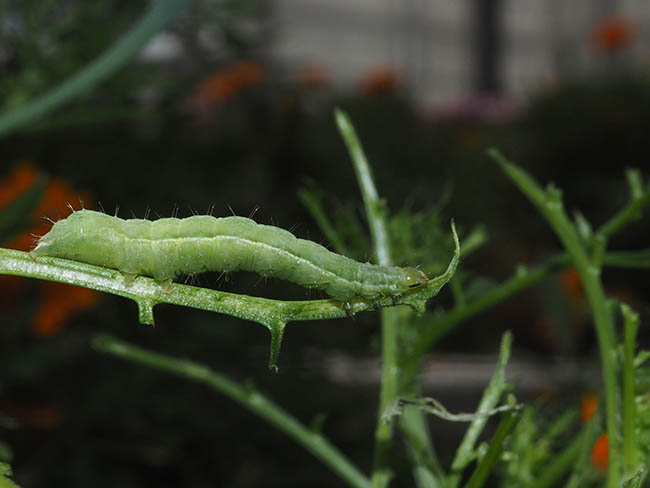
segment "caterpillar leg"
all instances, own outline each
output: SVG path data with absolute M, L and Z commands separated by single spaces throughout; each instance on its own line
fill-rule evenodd
M 124 273 L 123 271 L 122 275 L 124 284 L 128 287 L 130 287 L 135 281 L 138 276 L 137 274 L 129 273 Z
M 349 318 L 355 318 L 355 312 L 354 312 L 350 303 L 351 302 L 346 301 L 345 303 L 344 301 L 344 308 L 346 313 Z
M 171 279 L 165 279 L 167 280 L 157 281 L 157 282 L 161 288 L 161 291 L 166 294 L 170 293 L 172 289 L 173 280 Z

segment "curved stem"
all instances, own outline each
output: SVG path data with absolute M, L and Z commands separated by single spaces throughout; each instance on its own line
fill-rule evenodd
M 107 335 L 100 335 L 95 338 L 93 344 L 96 349 L 115 355 L 128 360 L 195 381 L 203 383 L 254 413 L 301 445 L 353 487 L 366 488 L 370 486 L 369 481 L 357 468 L 320 433 L 307 428 L 294 417 L 262 394 L 250 387 L 238 384 L 205 366 L 188 360 L 178 359 L 153 352 L 119 340 Z
M 113 45 L 96 59 L 57 86 L 24 106 L 16 108 L 0 116 L 0 136 L 4 136 L 16 130 L 60 105 L 83 93 L 108 77 L 123 65 L 147 43 L 152 37 L 180 15 L 191 0 L 156 0 L 150 7 L 141 19 Z
M 395 309 L 383 309 L 381 314 L 382 332 L 382 368 L 380 397 L 375 436 L 375 448 L 372 479 L 372 487 L 379 488 L 387 486 L 392 478 L 389 461 L 393 432 L 393 423 L 384 422 L 381 417 L 384 411 L 397 395 L 399 384 L 398 349 L 398 315 Z M 384 201 L 380 199 L 373 180 L 372 171 L 352 123 L 347 114 L 336 108 L 335 113 L 336 123 L 349 152 L 363 199 L 373 244 L 373 248 L 378 264 L 385 266 L 391 266 L 391 249 L 386 220 L 387 209 Z
M 436 294 L 453 275 L 459 258 L 459 248 L 444 275 L 431 279 L 427 284 L 396 299 L 386 297 L 376 301 L 368 301 L 357 297 L 346 303 L 329 300 L 282 301 L 223 292 L 174 283 L 168 286 L 162 286 L 150 278 L 138 277 L 134 280 L 127 280 L 119 271 L 78 262 L 49 257 L 32 258 L 28 253 L 0 248 L 0 274 L 8 274 L 42 279 L 80 286 L 128 298 L 138 303 L 140 323 L 154 325 L 153 307 L 161 302 L 225 314 L 259 323 L 268 328 L 272 335 L 270 365 L 274 366 L 280 347 L 280 340 L 286 323 L 294 321 L 346 318 L 353 313 L 401 304 L 406 304 L 418 308 L 423 308 L 427 300 Z
M 590 257 L 581 241 L 575 228 L 564 212 L 560 191 L 553 187 L 543 190 L 535 180 L 522 170 L 508 161 L 495 149 L 488 152 L 499 164 L 504 172 L 537 208 L 546 219 L 566 249 L 580 275 L 593 316 L 599 345 L 605 393 L 607 431 L 611 445 L 608 465 L 606 487 L 611 488 L 618 487 L 621 474 L 621 463 L 619 445 L 619 387 L 616 371 L 615 355 L 616 343 L 612 314 L 609 308 L 601 279 L 601 269 L 599 260 Z
M 422 333 L 414 349 L 413 357 L 419 357 L 427 351 L 436 342 L 454 329 L 458 325 L 472 318 L 546 278 L 552 274 L 561 271 L 570 267 L 572 262 L 567 253 L 550 257 L 547 262 L 531 269 L 525 268 L 519 268 L 513 276 L 476 299 L 462 305 L 456 305 L 438 318 L 432 321 Z M 631 251 L 609 252 L 603 256 L 602 261 L 603 266 L 640 269 L 650 268 L 650 250 L 641 250 L 639 251 Z

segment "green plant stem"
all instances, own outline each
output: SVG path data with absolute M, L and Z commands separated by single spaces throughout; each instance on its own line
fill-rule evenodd
M 412 465 L 413 476 L 416 481 L 418 488 L 438 488 L 442 486 L 445 475 L 435 454 L 431 440 L 428 434 L 428 426 L 424 414 L 419 408 L 412 406 L 405 406 L 403 413 L 399 419 L 399 426 L 401 431 L 404 435 L 408 442 L 407 446 Z
M 168 286 L 162 286 L 150 278 L 138 277 L 130 282 L 119 271 L 78 262 L 49 257 L 32 258 L 28 253 L 0 248 L 0 273 L 48 280 L 80 286 L 128 298 L 135 301 L 138 306 L 140 323 L 154 325 L 153 307 L 157 304 L 164 303 L 194 308 L 229 315 L 261 324 L 268 328 L 271 334 L 270 366 L 275 366 L 285 325 L 291 321 L 317 320 L 349 317 L 349 313 L 356 313 L 381 307 L 389 307 L 398 303 L 406 303 L 414 307 L 423 307 L 426 300 L 437 293 L 453 275 L 459 259 L 459 247 L 446 273 L 431 280 L 425 285 L 404 295 L 401 299 L 396 301 L 389 297 L 373 302 L 355 298 L 346 303 L 328 300 L 284 301 L 247 296 L 173 283 Z
M 474 451 L 475 445 L 488 420 L 488 416 L 478 415 L 470 424 L 452 462 L 451 471 L 447 479 L 447 488 L 454 488 L 458 486 L 461 480 L 462 474 L 466 467 L 471 463 L 474 458 Z M 505 376 L 505 369 L 509 360 L 512 342 L 512 336 L 510 332 L 506 332 L 503 336 L 501 342 L 499 356 L 495 372 L 484 392 L 476 412 L 486 412 L 495 408 L 501 397 L 508 387 Z
M 603 265 L 608 266 L 626 268 L 650 268 L 650 250 L 643 250 L 620 252 L 608 252 L 603 257 Z
M 105 52 L 78 72 L 49 91 L 23 106 L 16 108 L 11 111 L 0 116 L 0 136 L 4 136 L 19 129 L 30 122 L 79 95 L 87 91 L 105 79 L 122 66 L 148 42 L 153 36 L 164 28 L 184 11 L 190 0 L 157 0 L 151 4 L 147 11 L 137 23 Z
M 432 345 L 460 324 L 513 296 L 553 274 L 571 267 L 571 260 L 567 253 L 550 257 L 547 262 L 532 269 L 520 268 L 513 276 L 472 302 L 466 303 L 461 306 L 457 305 L 429 324 L 426 330 L 422 333 L 414 350 L 413 357 L 419 357 L 430 349 Z M 650 268 L 650 250 L 641 250 L 639 251 L 609 252 L 604 255 L 602 261 L 604 266 L 639 269 L 644 268 Z
M 478 488 L 482 487 L 498 461 L 502 451 L 504 442 L 506 438 L 514 429 L 521 418 L 521 414 L 516 412 L 506 414 L 500 423 L 493 437 L 490 442 L 487 452 L 481 460 L 470 478 L 464 488 Z
M 370 484 L 368 479 L 320 433 L 306 427 L 290 414 L 253 388 L 240 385 L 205 366 L 191 361 L 178 359 L 150 351 L 106 335 L 98 335 L 93 342 L 94 347 L 101 351 L 109 353 L 130 361 L 208 385 L 212 389 L 222 394 L 251 411 L 300 444 L 350 485 L 359 488 L 368 488 Z
M 351 255 L 338 232 L 330 220 L 324 208 L 322 200 L 322 195 L 317 189 L 311 189 L 303 188 L 298 191 L 298 196 L 303 204 L 317 224 L 321 231 L 337 253 L 349 256 Z
M 637 445 L 635 424 L 636 416 L 635 391 L 634 378 L 634 361 L 636 337 L 639 324 L 639 316 L 629 306 L 622 304 L 621 309 L 624 320 L 623 367 L 623 440 L 622 453 L 624 468 L 624 473 L 626 477 L 631 477 L 637 472 Z
M 398 334 L 397 309 L 383 309 L 381 314 L 382 324 L 382 362 L 381 387 L 375 435 L 375 447 L 372 478 L 371 479 L 373 488 L 382 488 L 388 485 L 393 475 L 390 464 L 393 430 L 394 422 L 384 423 L 381 418 L 385 408 L 398 396 L 399 380 L 398 355 Z
M 566 249 L 580 275 L 593 316 L 599 345 L 605 393 L 607 431 L 611 445 L 608 466 L 606 487 L 611 488 L 618 488 L 619 484 L 621 467 L 620 453 L 618 447 L 619 433 L 617 416 L 619 412 L 618 382 L 616 374 L 615 353 L 616 343 L 611 314 L 601 281 L 600 267 L 591 261 L 573 225 L 564 212 L 559 191 L 551 186 L 546 192 L 525 172 L 508 161 L 497 151 L 491 149 L 489 153 L 499 164 L 504 172 L 529 199 L 546 219 Z M 617 224 L 620 229 L 623 224 Z
M 605 239 L 607 239 L 640 217 L 644 208 L 650 203 L 650 185 L 647 185 L 645 189 L 642 188 L 642 183 L 640 180 L 640 176 L 637 171 L 630 170 L 628 173 L 628 178 L 632 191 L 631 198 L 627 205 L 618 212 L 609 220 L 599 228 L 595 235 L 600 236 Z
M 571 470 L 571 474 L 565 485 L 565 488 L 583 488 L 585 480 L 589 473 L 593 473 L 593 465 L 591 461 L 591 454 L 594 444 L 601 432 L 601 422 L 600 418 L 592 418 L 584 427 L 580 435 L 584 438 L 579 448 L 577 457 L 572 464 Z
M 388 485 L 392 476 L 389 463 L 393 432 L 393 423 L 384 423 L 381 418 L 385 408 L 397 397 L 399 384 L 398 349 L 398 312 L 393 309 L 382 309 L 382 370 L 380 398 L 375 436 L 376 441 L 372 479 L 372 488 L 381 488 Z M 380 199 L 374 183 L 371 170 L 356 132 L 347 114 L 337 108 L 335 112 L 335 120 L 349 152 L 363 199 L 373 244 L 373 248 L 378 264 L 385 266 L 391 266 L 391 249 L 386 220 L 387 212 L 385 202 Z
M 337 125 L 349 152 L 360 188 L 373 242 L 373 249 L 376 255 L 377 263 L 383 266 L 390 266 L 392 261 L 390 239 L 386 222 L 387 216 L 387 208 L 384 200 L 380 199 L 373 180 L 372 171 L 364 153 L 361 143 L 347 114 L 339 109 L 335 109 L 335 117 Z
M 530 270 L 521 268 L 515 275 L 477 299 L 461 306 L 456 306 L 433 321 L 421 335 L 414 349 L 413 357 L 419 357 L 427 351 L 435 342 L 448 333 L 461 323 L 500 303 L 519 292 L 540 281 L 555 272 L 567 268 L 570 262 L 567 255 L 552 258 L 545 264 Z
M 577 435 L 569 445 L 553 457 L 551 461 L 546 465 L 544 470 L 540 474 L 535 476 L 535 480 L 530 488 L 546 488 L 556 486 L 559 479 L 567 473 L 571 469 L 582 450 L 585 441 L 587 437 L 587 430 L 585 429 Z

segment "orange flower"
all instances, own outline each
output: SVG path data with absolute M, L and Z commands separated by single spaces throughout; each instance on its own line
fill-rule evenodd
M 372 67 L 364 72 L 360 80 L 360 90 L 363 95 L 370 95 L 379 94 L 394 91 L 401 83 L 402 77 L 400 71 L 396 68 L 389 65 Z
M 87 196 L 74 190 L 62 180 L 51 179 L 48 183 L 41 201 L 30 215 L 30 228 L 7 243 L 1 243 L 5 247 L 24 251 L 28 251 L 33 247 L 35 238 L 31 234 L 44 235 L 52 225 L 45 218 L 57 220 L 70 213 L 68 205 L 79 206 Z M 0 209 L 6 206 L 34 184 L 41 174 L 30 162 L 22 161 L 15 165 L 6 179 L 0 183 Z
M 609 447 L 609 442 L 607 434 L 604 433 L 599 436 L 594 445 L 592 451 L 591 456 L 591 460 L 593 465 L 598 471 L 602 473 L 606 473 L 608 461 Z
M 91 307 L 99 299 L 99 294 L 95 291 L 52 282 L 42 281 L 41 285 L 43 292 L 43 299 L 37 308 L 31 328 L 37 337 L 46 337 L 59 331 L 70 317 Z M 69 213 L 68 204 L 78 204 L 83 201 L 83 196 L 64 182 L 56 179 L 50 179 L 41 201 L 31 214 L 31 226 L 24 232 L 2 246 L 24 251 L 29 251 L 33 246 L 35 239 L 32 235 L 44 235 L 52 225 L 42 217 L 56 220 Z M 39 171 L 27 161 L 16 164 L 5 181 L 0 182 L 0 210 L 33 185 L 40 176 Z M 24 279 L 16 276 L 0 276 L 0 295 L 4 304 L 10 304 L 16 301 L 22 290 Z
M 37 170 L 32 165 L 25 161 L 21 161 L 14 166 L 6 179 L 0 183 L 0 208 L 4 207 L 13 201 L 19 195 L 32 186 L 36 180 L 39 174 Z
M 264 74 L 261 66 L 251 61 L 242 60 L 233 63 L 225 67 L 214 72 L 200 82 L 196 87 L 193 102 L 198 111 L 203 112 L 233 97 L 243 89 L 260 84 Z
M 61 330 L 70 317 L 93 307 L 98 300 L 99 296 L 98 292 L 90 289 L 58 283 L 48 283 L 43 289 L 43 295 L 40 303 L 37 308 L 32 324 L 32 331 L 35 336 L 43 338 L 54 335 Z
M 306 64 L 299 67 L 295 74 L 296 83 L 300 86 L 307 89 L 315 89 L 320 88 L 328 84 L 331 80 L 330 72 L 323 65 L 315 64 Z
M 583 300 L 584 296 L 584 291 L 580 276 L 576 268 L 572 267 L 561 273 L 560 278 L 562 288 L 571 301 L 574 302 Z
M 636 31 L 635 25 L 630 21 L 621 17 L 608 17 L 599 22 L 591 32 L 591 41 L 594 48 L 600 52 L 613 52 L 619 50 L 629 44 L 632 40 Z
M 560 285 L 567 299 L 570 309 L 573 322 L 579 324 L 584 318 L 588 312 L 588 304 L 580 275 L 575 268 L 570 268 L 559 275 Z
M 599 401 L 599 396 L 594 393 L 587 393 L 582 396 L 580 403 L 580 416 L 581 420 L 585 423 L 589 422 L 593 417 L 597 409 Z

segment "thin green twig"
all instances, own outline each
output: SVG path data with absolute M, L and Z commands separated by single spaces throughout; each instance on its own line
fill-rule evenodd
M 567 256 L 552 257 L 547 263 L 532 269 L 520 267 L 515 275 L 477 299 L 461 306 L 457 306 L 448 311 L 435 320 L 423 331 L 414 348 L 413 357 L 419 357 L 427 351 L 435 342 L 448 333 L 461 323 L 502 302 L 506 299 L 520 292 L 545 278 L 555 272 L 568 267 L 570 262 Z
M 367 160 L 360 141 L 348 115 L 340 109 L 335 109 L 335 115 L 336 123 L 348 149 L 359 185 L 364 203 L 373 243 L 373 249 L 376 254 L 377 263 L 383 266 L 388 266 L 392 264 L 390 239 L 386 220 L 388 213 L 385 201 L 380 198 L 374 183 L 371 168 Z
M 614 357 L 616 341 L 612 317 L 601 280 L 601 261 L 595 256 L 590 257 L 574 226 L 564 212 L 560 191 L 551 185 L 544 191 L 532 177 L 510 162 L 495 149 L 491 149 L 487 153 L 495 159 L 505 173 L 511 180 L 528 198 L 546 219 L 568 252 L 580 275 L 593 316 L 598 339 L 605 390 L 606 416 L 607 430 L 611 446 L 608 464 L 606 487 L 611 488 L 619 488 L 621 460 L 618 445 L 619 434 L 618 415 L 619 411 L 618 382 Z M 604 251 L 604 241 L 601 245 Z
M 601 431 L 601 419 L 595 416 L 591 421 L 587 423 L 580 435 L 582 436 L 582 441 L 578 447 L 578 452 L 576 457 L 571 466 L 571 473 L 565 485 L 565 488 L 582 488 L 588 472 L 593 472 L 593 466 L 591 462 L 591 453 L 595 442 Z
M 322 200 L 322 196 L 319 191 L 315 189 L 301 188 L 298 192 L 298 196 L 301 201 L 317 224 L 323 233 L 325 237 L 333 247 L 336 252 L 350 257 L 350 253 L 328 216 L 324 208 Z
M 187 360 L 175 358 L 150 351 L 106 335 L 98 335 L 93 342 L 95 348 L 133 362 L 202 383 L 248 409 L 300 444 L 350 485 L 357 488 L 368 488 L 370 484 L 369 480 L 319 432 L 307 428 L 294 417 L 262 394 L 249 386 L 243 386 L 233 381 L 203 365 Z
M 620 252 L 607 252 L 603 257 L 603 265 L 608 266 L 626 268 L 634 268 L 639 269 L 646 268 L 650 268 L 650 249 L 641 250 Z
M 504 447 L 504 442 L 507 437 L 515 428 L 521 418 L 521 414 L 517 412 L 511 412 L 506 414 L 500 423 L 496 431 L 489 444 L 487 452 L 480 461 L 472 475 L 466 484 L 464 488 L 481 488 L 494 468 L 499 459 Z
M 641 217 L 642 211 L 650 202 L 650 184 L 644 189 L 639 172 L 636 170 L 628 170 L 627 174 L 629 185 L 631 189 L 631 197 L 629 203 L 599 228 L 595 234 L 605 239 L 607 239 Z
M 495 371 L 487 387 L 477 408 L 477 412 L 486 412 L 495 408 L 504 392 L 509 388 L 505 376 L 505 371 L 510 355 L 512 340 L 512 336 L 510 332 L 506 332 L 501 341 L 499 357 Z M 471 463 L 474 458 L 474 448 L 479 436 L 487 423 L 488 417 L 479 415 L 470 424 L 452 462 L 451 471 L 447 481 L 447 487 L 454 488 L 459 485 L 464 470 Z
M 398 323 L 396 310 L 382 309 L 381 315 L 382 323 L 382 373 L 380 398 L 375 436 L 375 450 L 372 480 L 372 488 L 382 488 L 388 485 L 392 476 L 389 463 L 393 432 L 393 424 L 381 422 L 381 414 L 397 395 L 399 384 L 398 351 Z M 387 209 L 384 201 L 380 199 L 374 183 L 371 170 L 355 130 L 347 114 L 337 108 L 335 115 L 337 125 L 346 145 L 351 158 L 364 203 L 373 244 L 373 248 L 378 264 L 386 266 L 391 266 L 391 252 L 390 239 L 387 226 Z
M 426 419 L 422 411 L 415 407 L 411 406 L 406 406 L 399 422 L 399 428 L 407 441 L 407 446 L 412 465 L 413 476 L 418 488 L 440 488 L 441 482 L 446 476 L 442 467 L 435 453 L 432 441 L 429 435 Z
M 624 472 L 625 477 L 630 477 L 634 475 L 638 468 L 637 461 L 637 445 L 635 424 L 636 418 L 635 390 L 634 385 L 634 365 L 636 336 L 639 325 L 639 316 L 627 304 L 621 304 L 621 311 L 624 319 L 623 330 L 624 334 L 623 351 L 623 441 L 622 452 Z
M 152 37 L 175 19 L 184 11 L 190 0 L 157 0 L 151 4 L 147 11 L 137 23 L 115 43 L 97 58 L 72 76 L 41 96 L 26 104 L 0 116 L 0 136 L 4 136 L 19 129 L 32 121 L 90 89 L 105 79 L 122 66 L 146 44 Z
M 396 416 L 402 416 L 410 407 L 414 407 L 425 413 L 432 415 L 451 422 L 470 422 L 480 417 L 488 417 L 514 410 L 521 410 L 524 406 L 520 404 L 506 404 L 498 406 L 487 411 L 463 412 L 455 413 L 451 412 L 439 401 L 434 398 L 426 397 L 410 399 L 412 398 L 399 397 L 387 408 L 382 417 L 386 423 Z
M 573 439 L 569 445 L 560 452 L 554 455 L 552 459 L 544 468 L 542 472 L 535 476 L 535 480 L 530 488 L 548 488 L 557 485 L 558 480 L 567 474 L 573 465 L 583 449 L 584 444 L 587 437 L 587 430 L 585 429 Z
M 530 269 L 520 266 L 513 276 L 476 299 L 461 306 L 455 306 L 430 323 L 422 333 L 414 350 L 413 357 L 418 357 L 430 349 L 433 344 L 450 332 L 458 325 L 501 303 L 508 298 L 532 286 L 551 275 L 570 267 L 571 261 L 567 253 L 549 258 L 545 263 Z M 640 269 L 650 268 L 650 250 L 641 250 L 639 251 L 631 251 L 609 252 L 603 256 L 602 262 L 603 266 Z
M 28 253 L 0 248 L 0 273 L 48 280 L 80 286 L 128 298 L 135 301 L 138 306 L 140 323 L 154 325 L 153 306 L 162 303 L 177 305 L 229 315 L 261 324 L 268 328 L 271 334 L 270 366 L 275 366 L 285 326 L 288 322 L 342 318 L 346 318 L 350 314 L 398 304 L 406 304 L 416 308 L 423 308 L 427 300 L 436 294 L 453 275 L 459 260 L 459 247 L 446 273 L 429 281 L 426 285 L 412 291 L 395 300 L 390 297 L 373 302 L 357 298 L 351 299 L 348 304 L 331 300 L 282 301 L 229 293 L 174 283 L 167 288 L 146 277 L 139 277 L 132 281 L 126 279 L 119 271 L 52 257 L 32 258 Z

